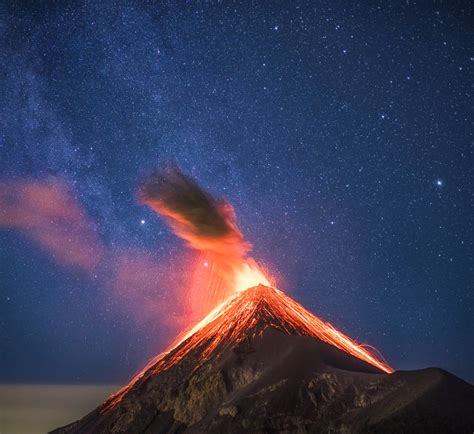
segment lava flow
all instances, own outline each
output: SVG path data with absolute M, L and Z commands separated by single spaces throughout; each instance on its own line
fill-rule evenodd
M 328 323 L 321 320 L 280 290 L 262 285 L 247 289 L 217 308 L 185 334 L 179 337 L 167 352 L 155 359 L 153 363 L 155 372 L 168 368 L 177 363 L 190 352 L 199 349 L 199 357 L 202 361 L 207 360 L 219 347 L 220 351 L 238 344 L 244 339 L 250 339 L 262 333 L 265 328 L 272 327 L 286 334 L 306 335 L 319 339 L 336 347 L 388 373 L 394 370 L 380 359 L 364 345 L 360 345 Z
M 128 390 L 140 381 L 165 371 L 178 364 L 186 358 L 191 358 L 195 369 L 215 357 L 219 357 L 224 351 L 234 348 L 243 341 L 249 341 L 263 333 L 269 327 L 289 335 L 309 336 L 329 344 L 387 373 L 392 373 L 393 369 L 366 345 L 359 344 L 328 323 L 318 318 L 294 300 L 277 289 L 262 285 L 242 291 L 216 308 L 187 332 L 177 338 L 170 348 L 150 361 L 144 369 L 124 388 L 111 397 L 105 404 L 103 412 L 116 406 Z

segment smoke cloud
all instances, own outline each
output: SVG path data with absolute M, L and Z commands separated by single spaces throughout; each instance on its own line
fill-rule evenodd
M 213 308 L 240 289 L 254 286 L 255 281 L 252 269 L 249 265 L 248 253 L 252 247 L 237 227 L 235 221 L 235 213 L 231 205 L 224 200 L 214 198 L 193 180 L 181 172 L 179 168 L 173 165 L 167 165 L 157 170 L 143 180 L 138 192 L 139 200 L 164 217 L 174 233 L 187 242 L 190 247 L 200 252 L 201 267 L 198 261 L 195 266 L 191 285 L 187 290 L 187 310 L 191 318 L 200 319 Z
M 216 199 L 203 189 L 193 180 L 181 172 L 179 168 L 175 166 L 167 165 L 155 171 L 143 181 L 139 189 L 139 198 L 141 202 L 149 206 L 158 213 L 165 217 L 174 232 L 183 239 L 193 248 L 211 255 L 223 265 L 230 267 L 237 261 L 241 261 L 250 250 L 252 246 L 244 237 L 235 224 L 235 214 L 231 205 L 222 199 Z

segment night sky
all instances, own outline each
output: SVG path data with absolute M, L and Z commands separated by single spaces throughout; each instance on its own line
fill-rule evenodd
M 397 370 L 438 366 L 474 382 L 474 313 L 472 223 L 472 114 L 473 18 L 468 3 L 410 2 L 229 2 L 118 2 L 13 2 L 0 5 L 1 58 L 0 139 L 0 302 L 1 382 L 44 383 L 124 382 L 171 341 L 182 325 L 183 283 L 190 271 L 191 253 L 156 214 L 137 202 L 136 188 L 142 176 L 157 165 L 172 160 L 210 191 L 234 204 L 240 229 L 254 245 L 252 255 L 275 275 L 281 289 L 358 341 L 373 344 Z

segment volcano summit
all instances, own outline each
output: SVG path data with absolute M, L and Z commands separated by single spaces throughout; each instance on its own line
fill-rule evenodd
M 83 419 L 58 429 L 53 433 L 244 433 L 295 433 L 316 432 L 320 433 L 395 432 L 471 432 L 474 425 L 474 387 L 447 372 L 434 368 L 412 371 L 396 372 L 374 354 L 318 318 L 279 290 L 260 285 L 241 292 L 218 307 L 192 329 L 178 339 L 168 350 L 151 361 L 131 382 Z

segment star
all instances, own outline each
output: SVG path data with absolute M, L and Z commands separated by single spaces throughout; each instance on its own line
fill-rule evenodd
M 141 225 L 144 225 L 146 222 L 143 218 L 140 222 Z
M 444 184 L 443 180 L 439 179 L 436 180 L 436 184 L 438 187 L 442 187 Z

